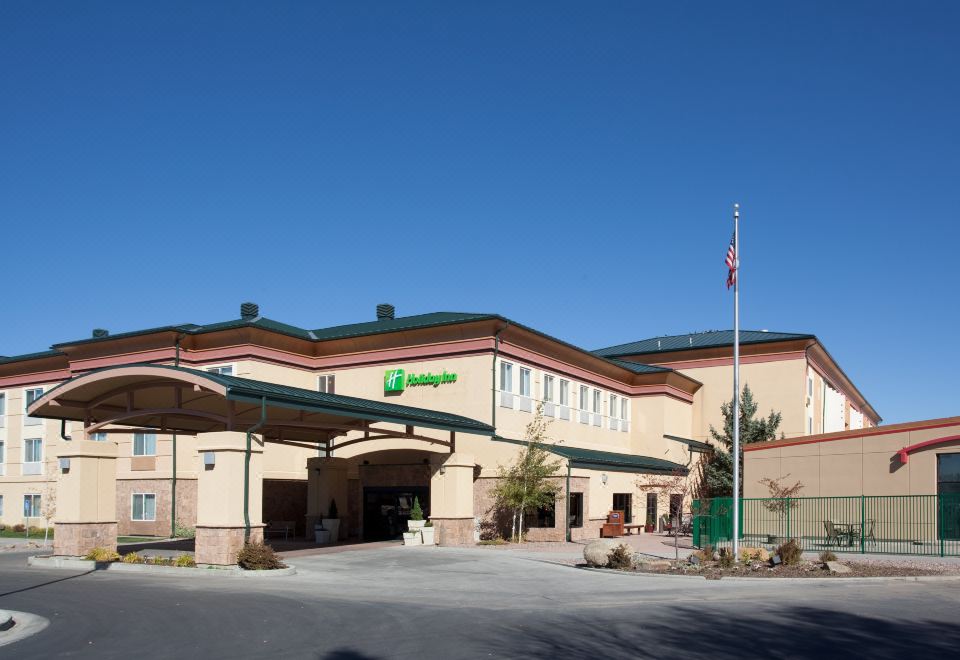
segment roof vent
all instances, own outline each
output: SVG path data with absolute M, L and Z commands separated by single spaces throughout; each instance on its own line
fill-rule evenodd
M 108 329 L 99 328 L 95 328 L 92 332 L 92 338 L 104 338 L 110 335 Z
M 391 320 L 395 318 L 395 305 L 383 303 L 385 304 L 377 304 L 376 311 L 377 320 Z
M 241 319 L 247 321 L 253 320 L 259 316 L 259 308 L 256 303 L 248 302 L 241 303 L 240 309 Z

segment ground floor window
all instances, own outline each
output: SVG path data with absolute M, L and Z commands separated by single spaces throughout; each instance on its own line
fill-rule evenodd
M 41 494 L 28 494 L 24 496 L 24 518 L 38 518 L 42 516 L 41 511 Z
M 658 508 L 657 495 L 656 493 L 647 493 L 646 504 L 646 516 L 645 525 L 656 525 L 657 523 Z
M 4 509 L 3 504 L 3 495 L 0 495 L 0 517 L 2 517 L 4 512 L 3 509 Z
M 569 494 L 569 506 L 568 515 L 570 528 L 581 528 L 583 525 L 583 493 L 574 492 Z
M 555 528 L 555 507 L 551 505 L 531 513 L 527 513 L 524 518 L 524 524 L 526 528 Z
M 156 494 L 141 494 L 139 493 L 132 496 L 132 514 L 131 519 L 135 521 L 154 521 L 156 512 Z
M 624 521 L 627 525 L 632 523 L 632 494 L 628 493 L 615 493 L 613 496 L 613 510 L 622 511 L 624 512 Z

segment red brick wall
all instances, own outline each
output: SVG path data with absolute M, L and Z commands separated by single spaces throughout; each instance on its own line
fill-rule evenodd
M 171 513 L 170 506 L 171 484 L 169 479 L 119 479 L 117 483 L 117 497 L 116 504 L 119 535 L 139 535 L 169 537 L 171 529 L 170 519 Z M 181 479 L 177 480 L 177 518 L 181 525 L 192 528 L 196 525 L 197 483 L 195 479 Z M 133 493 L 156 493 L 156 519 L 152 521 L 132 521 L 132 497 Z
M 474 513 L 480 522 L 481 538 L 510 537 L 512 521 L 509 512 L 498 512 L 495 508 L 495 500 L 493 492 L 498 478 L 480 478 L 474 482 Z M 565 536 L 565 524 L 567 513 L 567 500 L 565 496 L 566 480 L 564 476 L 552 479 L 561 491 L 556 501 L 555 517 L 555 526 L 551 528 L 534 528 L 526 529 L 526 538 L 530 541 L 563 541 Z M 585 477 L 570 477 L 570 488 L 572 493 L 583 492 L 583 507 L 585 514 L 589 509 L 589 479 Z M 571 538 L 575 540 L 599 537 L 599 525 L 585 519 L 583 528 L 571 528 Z

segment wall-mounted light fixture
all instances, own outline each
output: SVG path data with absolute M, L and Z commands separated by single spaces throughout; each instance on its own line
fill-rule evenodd
M 606 485 L 608 480 L 608 476 L 606 473 L 602 473 L 601 476 L 601 481 L 603 485 Z
M 69 457 L 60 457 L 59 460 L 59 466 L 62 472 L 68 472 L 70 468 L 70 464 L 71 462 Z
M 207 451 L 203 453 L 203 462 L 205 469 L 210 470 L 214 468 L 215 464 L 215 452 Z

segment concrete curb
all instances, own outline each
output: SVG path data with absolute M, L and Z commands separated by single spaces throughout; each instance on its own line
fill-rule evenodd
M 573 566 L 573 568 L 580 570 L 603 573 L 610 575 L 624 575 L 661 578 L 678 579 L 706 580 L 707 578 L 702 575 L 681 575 L 669 574 L 649 573 L 637 571 L 623 571 L 615 569 L 603 568 L 584 566 Z
M 62 569 L 88 572 L 93 571 L 105 571 L 125 573 L 142 573 L 171 576 L 192 577 L 202 576 L 215 577 L 266 578 L 290 576 L 298 573 L 293 565 L 283 569 L 269 570 L 245 570 L 238 567 L 189 567 L 157 566 L 145 564 L 125 564 L 121 562 L 100 562 L 72 557 L 58 556 L 29 556 L 26 563 L 32 567 Z
M 6 611 L 5 614 L 10 615 L 14 625 L 4 630 L 0 631 L 0 647 L 16 642 L 42 631 L 50 624 L 49 620 L 43 617 L 29 613 L 16 611 Z

